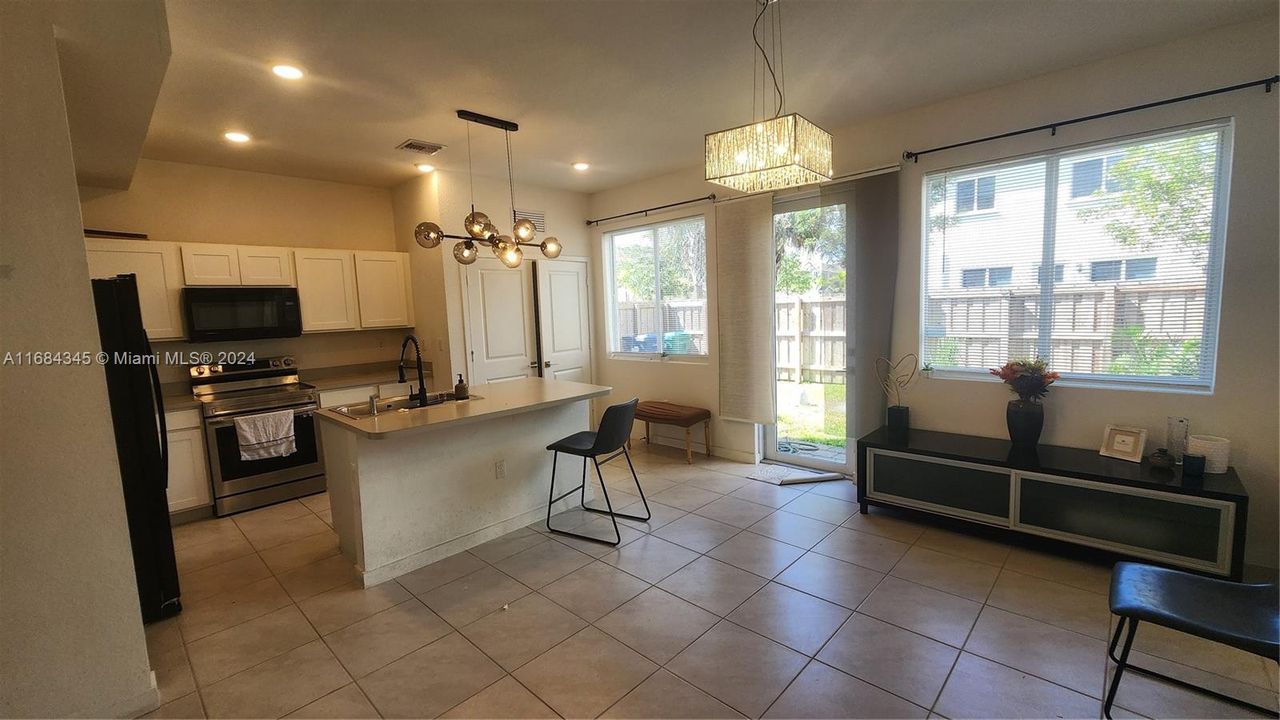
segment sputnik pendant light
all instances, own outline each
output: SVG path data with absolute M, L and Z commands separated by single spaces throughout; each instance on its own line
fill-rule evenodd
M 785 76 L 782 51 L 781 0 L 753 0 L 758 9 L 752 29 L 753 41 L 762 61 L 760 107 L 757 116 L 755 71 L 753 67 L 752 123 L 705 135 L 705 180 L 748 193 L 775 190 L 828 180 L 832 177 L 832 139 L 830 134 L 797 113 L 785 114 Z M 766 98 L 770 94 L 775 97 L 770 118 Z M 771 93 L 766 80 L 771 81 Z
M 453 249 L 453 256 L 459 264 L 468 265 L 474 263 L 478 257 L 478 245 L 489 246 L 495 255 L 508 268 L 518 267 L 523 259 L 523 247 L 537 247 L 547 258 L 557 258 L 563 249 L 557 238 L 549 236 L 539 242 L 534 242 L 536 231 L 535 223 L 526 218 L 517 218 L 515 213 L 514 186 L 511 156 L 510 133 L 519 130 L 516 123 L 460 109 L 457 116 L 467 122 L 468 172 L 471 185 L 471 212 L 462 220 L 466 235 L 447 235 L 436 222 L 420 222 L 415 229 L 415 241 L 424 248 L 435 248 L 445 239 L 458 240 Z M 507 164 L 513 224 L 512 235 L 501 234 L 486 214 L 475 209 L 473 172 L 471 166 L 470 125 L 474 122 L 503 130 L 506 143 Z

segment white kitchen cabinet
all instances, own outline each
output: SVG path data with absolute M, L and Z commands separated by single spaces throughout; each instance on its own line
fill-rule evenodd
M 175 243 L 141 240 L 86 238 L 86 254 L 90 278 L 106 278 L 121 274 L 136 274 L 143 324 L 150 340 L 184 338 L 181 291 L 184 284 L 180 247 Z
M 181 247 L 184 278 L 187 285 L 200 286 L 242 285 L 238 246 L 206 243 L 183 243 Z
M 354 330 L 359 328 L 359 311 L 353 251 L 317 249 L 295 249 L 294 255 L 297 284 L 302 315 L 302 328 L 304 333 L 315 332 Z
M 360 324 L 361 328 L 407 327 L 413 325 L 413 309 L 409 257 L 407 253 L 394 252 L 356 251 L 354 255 L 358 293 Z
M 209 505 L 213 503 L 203 428 L 198 409 L 166 413 L 169 475 L 167 493 L 168 506 L 171 513 Z
M 237 249 L 241 284 L 248 286 L 291 286 L 295 285 L 294 278 L 293 252 L 290 248 L 276 247 L 239 246 Z

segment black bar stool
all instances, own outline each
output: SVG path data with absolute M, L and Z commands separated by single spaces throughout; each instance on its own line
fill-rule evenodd
M 626 448 L 631 433 L 639 398 L 607 408 L 602 418 L 598 431 L 582 431 L 566 437 L 546 447 L 553 452 L 553 463 L 546 524 L 548 531 L 560 534 L 617 546 L 621 539 L 616 518 L 620 517 L 646 522 L 651 518 L 650 510 Z M 559 530 L 551 527 L 551 512 L 554 503 L 574 493 L 580 491 L 582 508 L 587 511 L 608 515 L 612 521 L 615 537 L 612 541 L 566 530 Z M 614 512 L 600 466 L 620 455 L 625 458 L 645 509 L 644 516 Z M 559 496 L 555 495 L 555 473 L 559 453 L 583 457 L 582 483 Z M 595 466 L 596 473 L 600 480 L 606 508 L 589 507 L 585 500 L 585 487 L 587 480 L 587 462 L 589 458 Z M 598 458 L 603 455 L 609 455 L 602 462 Z

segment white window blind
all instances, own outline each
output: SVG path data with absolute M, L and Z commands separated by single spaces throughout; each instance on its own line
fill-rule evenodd
M 707 355 L 706 251 L 704 218 L 699 217 L 611 232 L 604 236 L 608 280 L 606 284 L 609 306 L 609 339 L 611 353 L 654 357 Z
M 1225 122 L 1083 147 L 1028 158 L 926 174 L 924 184 L 921 357 L 940 372 L 983 372 L 1010 359 L 1041 357 L 1067 381 L 1203 391 L 1212 390 L 1216 356 L 1231 124 Z

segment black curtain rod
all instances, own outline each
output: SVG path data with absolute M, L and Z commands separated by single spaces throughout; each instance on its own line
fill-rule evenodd
M 1264 86 L 1267 93 L 1272 91 L 1273 86 L 1280 84 L 1280 74 L 1268 78 L 1215 89 L 1105 112 L 1008 132 L 963 142 L 917 151 L 904 151 L 902 155 L 904 161 L 918 162 L 919 157 L 923 155 L 1026 134 L 1048 130 L 1055 136 L 1058 128 L 1070 125 L 1152 108 L 1255 87 Z
M 709 194 L 705 196 L 648 208 L 607 217 L 603 218 L 587 220 L 585 225 L 589 226 L 616 219 L 642 214 L 646 216 L 652 212 L 704 201 L 713 201 L 717 198 L 715 194 Z

